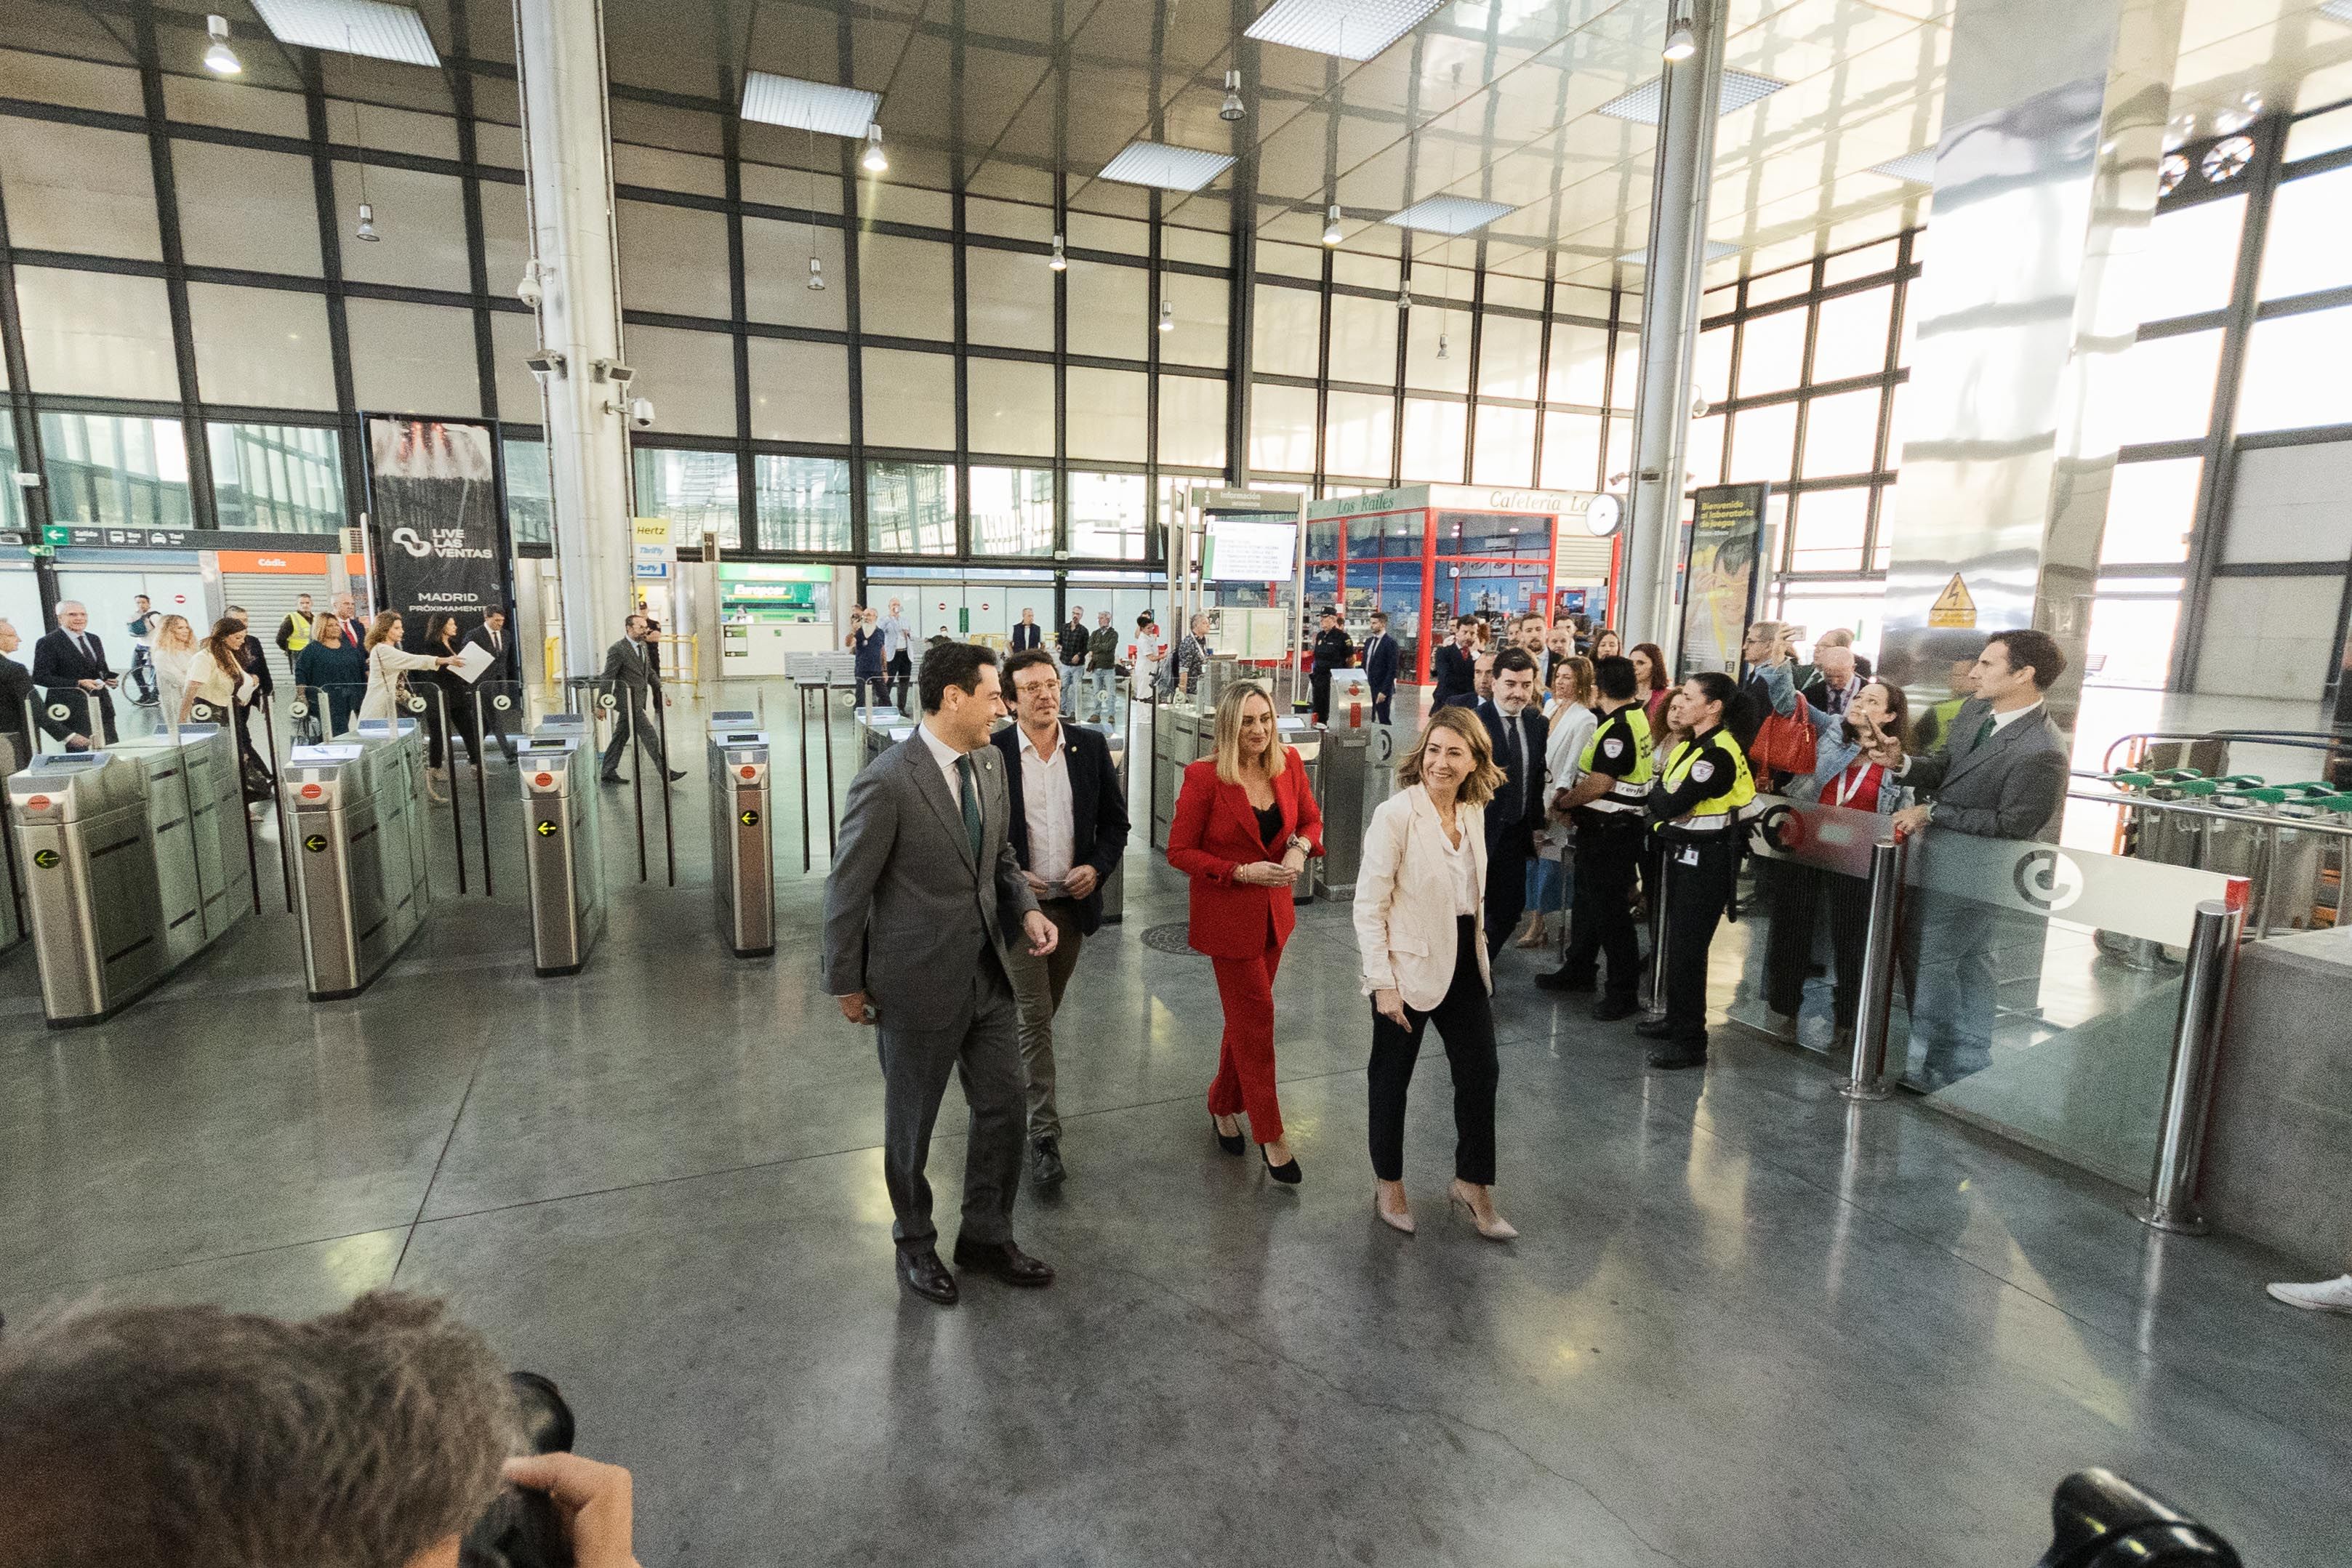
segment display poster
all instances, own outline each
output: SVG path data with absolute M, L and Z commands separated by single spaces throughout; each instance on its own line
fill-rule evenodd
M 1253 582 L 1261 584 L 1291 581 L 1297 570 L 1297 525 L 1215 516 L 1207 518 L 1207 537 L 1202 569 L 1205 581 Z
M 384 605 L 403 614 L 404 637 L 413 648 L 423 642 L 435 617 L 455 615 L 463 632 L 470 630 L 488 609 L 511 602 L 509 567 L 504 551 L 490 429 L 481 424 L 376 416 L 368 420 L 371 518 L 383 579 Z
M 1685 567 L 1685 588 L 1678 675 L 1714 671 L 1738 676 L 1740 669 L 1740 649 L 1747 627 L 1754 613 L 1767 485 L 1756 483 L 1700 487 L 1694 492 L 1695 510 Z

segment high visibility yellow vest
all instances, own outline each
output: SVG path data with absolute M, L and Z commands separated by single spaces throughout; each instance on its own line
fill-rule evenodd
M 1645 711 L 1640 703 L 1632 704 L 1603 718 L 1584 749 L 1579 763 L 1582 773 L 1591 774 L 1605 740 L 1614 739 L 1631 747 L 1633 767 L 1616 773 L 1616 782 L 1606 795 L 1588 804 L 1591 810 L 1605 813 L 1641 813 L 1654 773 L 1653 741 Z M 1612 754 L 1609 758 L 1612 765 L 1622 764 L 1623 756 Z
M 312 640 L 310 634 L 312 628 L 311 620 L 298 612 L 290 612 L 288 618 L 293 629 L 288 642 L 288 653 L 298 653 Z
M 1738 828 L 1742 810 L 1752 803 L 1757 794 L 1745 753 L 1719 728 L 1702 741 L 1685 741 L 1677 746 L 1659 781 L 1659 787 L 1670 792 L 1681 787 L 1702 760 L 1717 768 L 1729 767 L 1735 775 L 1731 789 L 1697 803 L 1686 817 L 1667 825 L 1683 833 L 1720 833 Z

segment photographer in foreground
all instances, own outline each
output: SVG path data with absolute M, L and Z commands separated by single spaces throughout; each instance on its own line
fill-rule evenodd
M 437 1300 L 378 1291 L 329 1315 L 299 1323 L 202 1307 L 133 1307 L 83 1312 L 0 1340 L 0 1568 L 78 1568 L 163 1563 L 178 1568 L 447 1568 L 461 1563 L 572 1560 L 582 1568 L 633 1568 L 629 1472 L 557 1451 L 514 1458 L 530 1445 L 519 1393 L 479 1333 L 450 1320 Z M 551 1550 L 531 1555 L 514 1547 L 536 1530 Z M 503 1553 L 485 1553 L 485 1535 L 494 1535 Z

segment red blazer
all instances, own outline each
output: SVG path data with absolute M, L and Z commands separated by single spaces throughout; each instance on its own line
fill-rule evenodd
M 1166 850 L 1169 863 L 1190 876 L 1190 946 L 1213 957 L 1250 958 L 1286 940 L 1296 925 L 1293 890 L 1237 883 L 1233 874 L 1240 864 L 1282 858 L 1266 851 L 1244 789 L 1218 779 L 1213 758 L 1203 758 L 1186 767 Z M 1276 803 L 1282 810 L 1286 833 L 1308 839 L 1312 856 L 1322 856 L 1322 819 L 1297 753 L 1285 747 L 1286 767 L 1273 780 Z

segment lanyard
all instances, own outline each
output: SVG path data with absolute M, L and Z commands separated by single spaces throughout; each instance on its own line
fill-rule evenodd
M 1875 765 L 1864 761 L 1859 768 L 1850 765 L 1839 777 L 1834 786 L 1835 793 L 1834 805 L 1844 806 L 1857 794 Z

